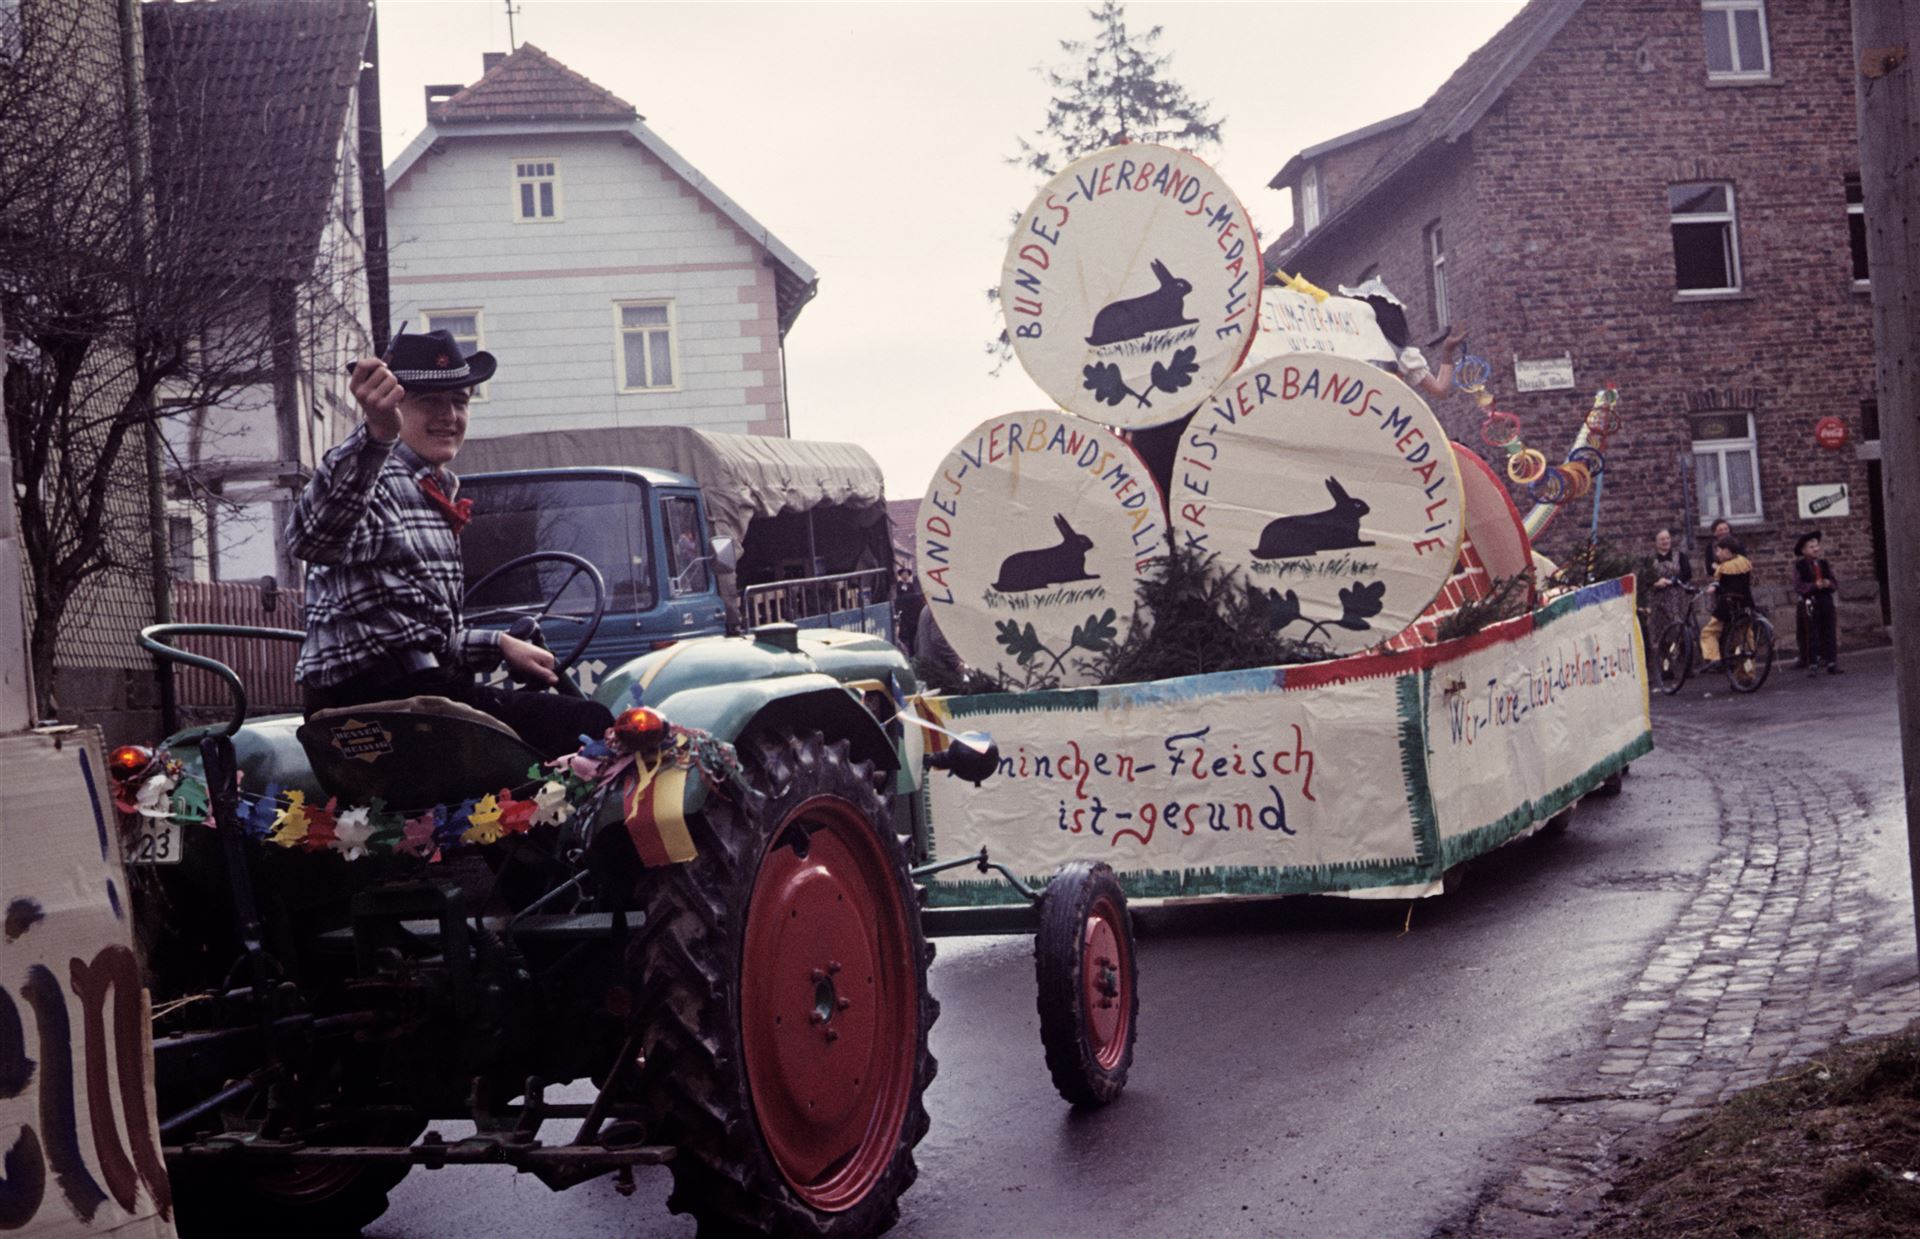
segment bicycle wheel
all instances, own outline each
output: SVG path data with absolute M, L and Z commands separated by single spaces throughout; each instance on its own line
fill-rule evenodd
M 1775 657 L 1773 633 L 1770 621 L 1756 616 L 1737 622 L 1731 626 L 1724 665 L 1731 688 L 1736 692 L 1751 693 L 1759 689 L 1766 681 L 1772 669 Z
M 1663 631 L 1655 650 L 1655 673 L 1660 691 L 1668 696 L 1679 692 L 1691 674 L 1694 663 L 1694 641 L 1691 626 L 1683 621 L 1673 621 Z

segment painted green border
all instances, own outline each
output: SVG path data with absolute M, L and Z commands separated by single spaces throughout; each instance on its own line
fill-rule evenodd
M 1442 840 L 1441 852 L 1443 867 L 1449 867 L 1490 851 L 1513 838 L 1534 824 L 1554 816 L 1634 760 L 1652 751 L 1652 733 L 1644 731 L 1627 745 L 1599 761 L 1578 776 L 1548 794 L 1525 802 L 1495 821 Z

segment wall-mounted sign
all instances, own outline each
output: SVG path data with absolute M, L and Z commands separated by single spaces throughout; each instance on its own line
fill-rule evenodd
M 1165 553 L 1166 521 L 1163 497 L 1129 444 L 1092 424 L 1053 410 L 1002 415 L 977 427 L 947 455 L 920 507 L 917 522 L 917 569 L 931 614 L 957 653 L 969 664 L 1024 686 L 1091 683 L 1090 663 L 1131 626 L 1138 574 L 1148 561 Z
M 1327 354 L 1305 353 L 1276 358 L 1238 373 L 1194 415 L 1174 463 L 1169 513 L 1180 544 L 1218 557 L 1269 598 L 1274 628 L 1282 637 L 1319 642 L 1342 654 L 1370 648 L 1395 635 L 1421 613 L 1453 571 L 1464 522 L 1458 467 L 1451 444 L 1431 411 L 1403 381 L 1369 364 Z
M 1850 436 L 1848 426 L 1842 418 L 1835 416 L 1825 416 L 1816 421 L 1815 432 L 1816 441 L 1822 448 L 1836 451 L 1844 448 L 1849 441 Z
M 1842 517 L 1850 514 L 1849 487 L 1843 483 L 1806 485 L 1797 487 L 1797 494 L 1799 515 L 1803 520 L 1823 517 Z
M 1573 389 L 1575 385 L 1572 357 L 1568 354 L 1557 358 L 1526 360 L 1514 357 L 1515 384 L 1518 391 L 1527 392 Z
M 1101 423 L 1132 429 L 1162 424 L 1187 414 L 1239 366 L 1254 338 L 1263 272 L 1260 250 L 1250 217 L 1215 171 L 1188 153 L 1148 143 L 1107 149 L 1075 162 L 1048 183 L 1020 217 L 1007 249 L 999 298 L 1015 355 L 1042 390 L 1065 409 Z

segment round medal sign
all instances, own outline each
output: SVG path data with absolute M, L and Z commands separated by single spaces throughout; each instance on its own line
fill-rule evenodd
M 1213 553 L 1268 597 L 1273 626 L 1281 636 L 1324 644 L 1341 653 L 1358 652 L 1389 639 L 1417 617 L 1446 581 L 1454 566 L 1464 522 L 1458 468 L 1450 443 L 1431 411 L 1405 382 L 1365 363 L 1325 353 L 1284 355 L 1238 373 L 1196 413 L 1174 461 L 1170 507 L 1176 538 L 1187 548 Z
M 1004 263 L 1000 298 L 1014 352 L 1036 383 L 1063 408 L 1102 423 L 1132 429 L 1163 424 L 1188 413 L 1239 365 L 1254 337 L 1262 274 L 1260 247 L 1244 208 L 1213 170 L 1190 154 L 1156 144 L 1113 147 L 1076 162 L 1050 181 L 1018 221 Z
M 916 531 L 917 566 L 929 613 L 962 659 L 1019 687 L 1069 686 L 1091 682 L 1090 662 L 1124 637 L 1134 609 L 1136 577 L 1148 561 L 1165 553 L 1166 524 L 1163 497 L 1129 445 L 1098 427 L 1055 411 L 1006 414 L 976 427 L 945 459 L 919 509 Z

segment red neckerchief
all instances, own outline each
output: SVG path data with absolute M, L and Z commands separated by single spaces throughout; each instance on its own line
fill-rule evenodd
M 460 535 L 472 519 L 472 499 L 464 498 L 454 501 L 450 500 L 431 476 L 422 476 L 417 483 L 433 504 L 439 508 L 447 518 L 456 537 Z

